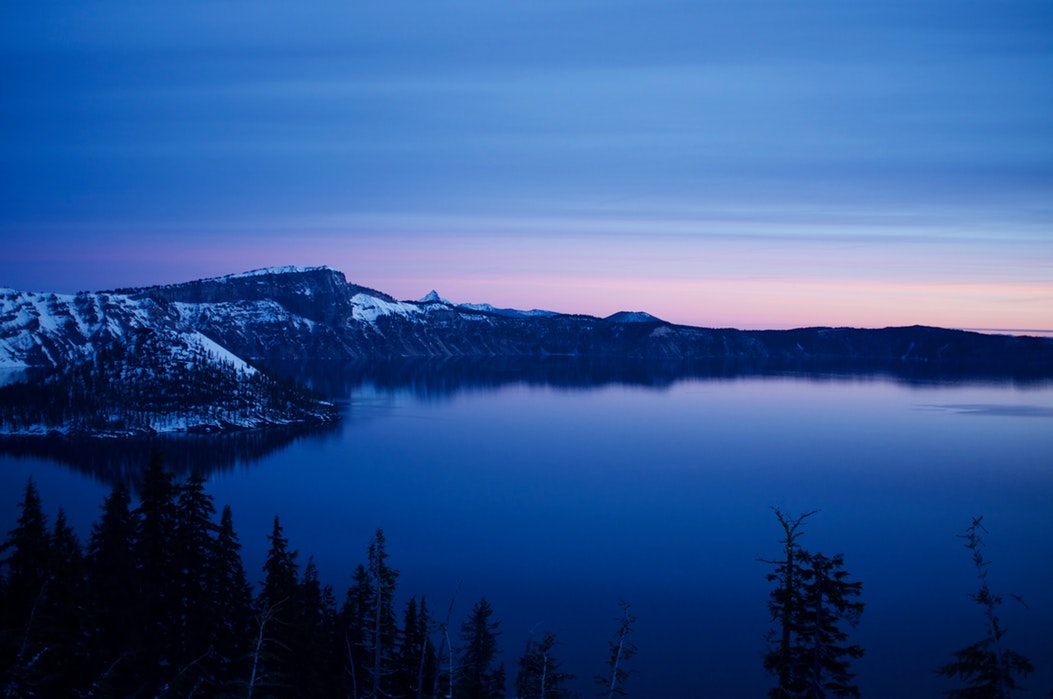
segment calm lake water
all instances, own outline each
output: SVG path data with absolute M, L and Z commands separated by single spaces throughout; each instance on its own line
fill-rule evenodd
M 400 603 L 422 593 L 441 617 L 453 597 L 456 622 L 484 595 L 501 621 L 503 658 L 511 679 L 526 639 L 552 629 L 563 644 L 559 649 L 583 696 L 595 695 L 592 676 L 601 672 L 620 599 L 628 600 L 638 617 L 631 697 L 761 697 L 772 683 L 760 666 L 768 624 L 766 566 L 757 559 L 778 556 L 780 529 L 771 507 L 794 513 L 816 509 L 801 544 L 828 554 L 843 552 L 851 579 L 862 581 L 866 610 L 852 638 L 868 650 L 855 667 L 864 697 L 932 696 L 951 686 L 931 671 L 983 634 L 981 610 L 967 598 L 978 587 L 968 554 L 957 537 L 976 515 L 984 515 L 991 587 L 1005 596 L 1006 645 L 1030 657 L 1037 667 L 1023 696 L 1044 697 L 1053 687 L 1053 447 L 1053 383 L 907 381 L 882 376 L 693 377 L 644 385 L 609 382 L 409 382 L 380 388 L 365 381 L 334 382 L 346 402 L 346 419 L 334 430 L 275 443 L 217 447 L 208 486 L 218 505 L 231 504 L 250 574 L 258 578 L 275 512 L 303 563 L 310 554 L 341 598 L 375 528 L 384 528 L 392 565 L 400 570 Z M 11 529 L 24 482 L 32 474 L 52 515 L 61 503 L 85 537 L 109 485 L 99 473 L 113 451 L 86 465 L 83 448 L 57 457 L 36 447 L 36 456 L 0 454 L 1 514 Z M 174 461 L 200 461 L 210 446 L 204 442 Z M 1021 594 L 1029 610 L 1007 598 Z

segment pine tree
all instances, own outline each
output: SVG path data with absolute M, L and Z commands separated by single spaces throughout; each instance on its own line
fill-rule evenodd
M 49 652 L 41 659 L 41 669 L 46 679 L 41 693 L 53 696 L 70 696 L 86 682 L 90 667 L 84 631 L 87 626 L 87 609 L 84 603 L 86 582 L 84 558 L 78 538 L 66 518 L 64 511 L 59 508 L 51 535 L 51 554 L 50 573 L 47 593 L 41 603 L 41 632 Z
M 406 605 L 404 613 L 400 648 L 396 659 L 392 687 L 393 695 L 413 699 L 422 699 L 426 696 L 431 696 L 437 670 L 437 660 L 436 651 L 430 637 L 430 619 L 425 600 L 422 596 L 419 608 L 415 596 Z
M 820 553 L 803 555 L 802 593 L 805 605 L 797 623 L 798 647 L 804 654 L 798 658 L 803 663 L 796 673 L 805 685 L 805 697 L 859 697 L 859 690 L 852 682 L 854 675 L 850 670 L 850 662 L 863 656 L 865 651 L 859 644 L 846 644 L 847 635 L 840 622 L 854 627 L 863 611 L 865 604 L 853 600 L 861 594 L 861 582 L 847 582 L 847 574 L 843 569 L 843 557 L 840 553 L 829 558 Z
M 486 599 L 482 598 L 474 606 L 469 616 L 462 624 L 461 639 L 464 644 L 461 652 L 457 678 L 455 682 L 455 696 L 459 699 L 504 699 L 505 674 L 503 665 L 494 668 L 494 664 L 499 653 L 497 639 L 500 634 L 498 621 L 490 621 L 494 611 Z
M 134 671 L 143 681 L 146 688 L 160 687 L 172 664 L 173 657 L 178 651 L 178 627 L 171 622 L 179 612 L 178 572 L 176 568 L 174 537 L 177 518 L 176 500 L 177 490 L 173 482 L 173 475 L 165 469 L 161 455 L 155 451 L 144 474 L 140 492 L 140 505 L 134 512 L 137 526 L 134 550 L 139 571 L 138 579 L 140 586 L 134 602 L 139 619 L 140 636 Z
M 562 663 L 552 654 L 556 643 L 555 635 L 551 632 L 547 632 L 541 641 L 528 640 L 525 650 L 518 663 L 519 667 L 515 683 L 518 699 L 563 699 L 568 696 L 565 684 L 574 676 L 560 670 Z
M 795 630 L 795 611 L 803 606 L 800 589 L 802 577 L 800 559 L 802 550 L 797 541 L 803 534 L 801 527 L 806 519 L 816 513 L 809 512 L 792 519 L 778 509 L 773 510 L 784 532 L 783 545 L 783 558 L 779 560 L 763 560 L 776 568 L 766 576 L 768 581 L 778 583 L 771 593 L 768 605 L 775 627 L 769 635 L 769 642 L 775 642 L 775 648 L 770 648 L 764 657 L 764 669 L 778 677 L 778 686 L 769 692 L 769 696 L 778 699 L 790 696 L 789 689 L 796 684 L 793 674 L 793 642 Z
M 375 597 L 370 574 L 364 565 L 358 565 L 352 575 L 352 584 L 347 590 L 344 603 L 338 617 L 338 628 L 342 637 L 337 640 L 343 643 L 344 693 L 352 699 L 360 699 L 368 689 L 366 681 L 366 669 L 371 657 L 367 643 L 367 630 L 369 626 L 371 604 Z
M 114 486 L 102 505 L 102 517 L 93 525 L 86 553 L 88 607 L 93 615 L 87 630 L 93 667 L 90 686 L 95 690 L 109 692 L 116 696 L 127 696 L 134 686 L 124 680 L 130 659 L 139 647 L 138 611 L 135 602 L 140 590 L 139 573 L 133 548 L 136 531 L 135 521 L 130 510 L 130 494 L 126 485 L 120 481 Z
M 271 607 L 291 609 L 299 589 L 297 556 L 299 551 L 289 549 L 289 543 L 283 532 L 278 515 L 274 519 L 272 533 L 267 537 L 271 544 L 263 569 L 265 576 L 262 584 L 258 602 Z M 291 612 L 287 612 L 286 617 L 291 616 Z
M 38 692 L 47 677 L 43 672 L 43 661 L 50 660 L 43 618 L 47 603 L 52 574 L 52 555 L 50 537 L 40 497 L 34 482 L 30 478 L 25 488 L 16 527 L 10 531 L 7 540 L 0 546 L 1 562 L 6 572 L 5 606 L 0 617 L 0 681 L 4 682 L 5 694 L 12 696 L 31 695 Z
M 856 625 L 864 604 L 854 600 L 861 593 L 861 583 L 848 581 L 841 554 L 829 558 L 822 554 L 811 554 L 800 547 L 801 526 L 813 511 L 792 519 L 776 508 L 775 513 L 784 531 L 783 545 L 784 559 L 763 561 L 775 567 L 766 579 L 777 584 L 770 594 L 768 606 L 772 616 L 773 628 L 769 637 L 770 647 L 764 658 L 764 668 L 778 678 L 778 685 L 768 692 L 773 699 L 809 699 L 828 696 L 859 696 L 858 689 L 851 681 L 850 661 L 862 657 L 864 650 L 856 644 L 845 645 L 848 636 L 840 624 Z
M 370 690 L 367 696 L 376 699 L 389 693 L 394 658 L 398 641 L 398 629 L 394 603 L 394 597 L 398 572 L 387 564 L 388 555 L 385 548 L 386 541 L 382 530 L 377 529 L 367 548 L 368 569 L 372 584 L 373 598 L 370 608 L 369 626 L 365 635 L 367 647 L 371 657 L 367 673 Z
M 609 658 L 607 662 L 608 672 L 604 675 L 594 677 L 595 681 L 601 688 L 600 695 L 612 699 L 616 696 L 627 696 L 625 685 L 628 679 L 635 671 L 626 668 L 626 663 L 637 653 L 637 647 L 630 639 L 636 619 L 635 615 L 630 612 L 630 604 L 623 600 L 618 602 L 623 614 L 616 619 L 619 623 L 618 628 L 609 642 Z
M 35 607 L 42 596 L 51 572 L 51 551 L 47 520 L 43 512 L 41 499 L 33 479 L 28 479 L 22 499 L 18 506 L 21 512 L 15 528 L 8 533 L 8 538 L 0 547 L 0 563 L 6 571 L 6 584 L 5 607 L 2 618 L 4 626 L 14 629 L 16 633 L 25 630 Z
M 352 584 L 348 590 L 338 618 L 338 641 L 342 650 L 342 663 L 345 674 L 345 693 L 356 699 L 363 697 L 377 698 L 391 695 L 399 644 L 400 630 L 397 623 L 394 600 L 398 571 L 387 564 L 386 541 L 382 530 L 378 529 L 367 546 L 367 565 L 359 565 L 354 571 Z
M 240 554 L 240 543 L 234 530 L 231 508 L 227 504 L 223 509 L 215 544 L 215 553 L 211 563 L 211 586 L 217 602 L 222 606 L 222 614 L 213 620 L 213 640 L 217 661 L 221 668 L 219 680 L 221 686 L 229 685 L 235 678 L 242 678 L 247 674 L 244 664 L 250 653 L 252 606 L 252 590 L 247 580 Z
M 174 661 L 177 668 L 191 677 L 201 678 L 201 667 L 187 673 L 189 664 L 199 664 L 213 647 L 213 631 L 215 623 L 224 613 L 223 599 L 217 598 L 212 576 L 213 560 L 216 554 L 214 507 L 212 498 L 204 489 L 204 476 L 196 472 L 190 475 L 177 491 L 176 518 L 173 535 L 173 569 L 176 574 L 175 586 L 178 599 L 174 600 L 177 616 L 170 622 L 178 626 Z
M 265 574 L 256 603 L 261 637 L 265 641 L 259 649 L 256 677 L 257 686 L 266 687 L 270 695 L 277 697 L 296 696 L 291 682 L 295 671 L 291 658 L 295 640 L 295 625 L 297 621 L 297 608 L 300 595 L 300 585 L 296 558 L 299 552 L 289 549 L 278 515 L 274 520 L 272 534 L 267 537 L 271 544 L 263 569 Z
M 291 663 L 298 673 L 297 690 L 300 696 L 332 696 L 336 690 L 331 671 L 331 656 L 335 635 L 335 603 L 330 585 L 321 585 L 316 564 L 309 558 L 299 586 L 299 594 L 296 604 L 296 616 L 292 630 Z
M 1016 677 L 1026 677 L 1034 668 L 1029 658 L 1002 646 L 1002 639 L 1006 632 L 997 614 L 997 609 L 1002 603 L 1002 597 L 993 593 L 987 584 L 987 567 L 989 563 L 983 556 L 983 536 L 988 531 L 982 526 L 982 516 L 974 519 L 961 538 L 966 540 L 966 548 L 970 550 L 980 584 L 979 590 L 969 596 L 983 609 L 985 621 L 985 636 L 980 640 L 954 653 L 955 660 L 940 667 L 936 673 L 949 678 L 957 678 L 966 683 L 964 687 L 943 692 L 953 699 L 1009 699 L 1013 693 L 1023 689 Z

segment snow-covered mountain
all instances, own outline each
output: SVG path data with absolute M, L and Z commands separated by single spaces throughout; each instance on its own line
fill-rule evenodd
M 219 367 L 233 378 L 228 390 L 248 395 L 237 382 L 254 380 L 257 365 L 280 366 L 307 362 L 339 365 L 350 361 L 422 357 L 544 357 L 553 355 L 610 359 L 792 363 L 826 360 L 906 363 L 999 374 L 1053 374 L 1053 339 L 999 336 L 923 327 L 882 329 L 816 328 L 782 331 L 747 331 L 676 326 L 641 311 L 616 313 L 606 318 L 497 308 L 485 304 L 457 305 L 432 292 L 419 301 L 400 301 L 385 293 L 348 282 L 342 273 L 327 267 L 281 267 L 163 286 L 69 295 L 0 290 L 0 380 L 31 376 L 31 385 L 67 381 L 83 367 L 109 366 L 112 381 L 134 383 L 150 371 L 157 386 L 177 379 L 177 367 Z M 179 424 L 180 430 L 319 418 L 326 411 L 305 406 L 302 414 L 250 416 L 246 406 L 215 410 L 220 395 L 184 397 L 198 413 Z M 160 408 L 156 416 L 138 422 L 155 431 L 177 423 Z M 116 356 L 123 357 L 120 367 L 105 365 Z M 255 390 L 251 393 L 258 400 L 269 391 Z M 9 390 L 0 400 L 11 402 Z
M 336 419 L 333 407 L 266 375 L 189 323 L 187 309 L 141 294 L 107 292 L 70 295 L 24 292 L 0 289 L 0 421 L 0 434 L 82 434 L 119 436 L 166 432 L 209 432 Z

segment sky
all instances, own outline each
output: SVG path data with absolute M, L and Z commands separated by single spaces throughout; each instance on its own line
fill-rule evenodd
M 0 287 L 62 293 L 174 282 L 282 265 L 330 265 L 352 281 L 410 300 L 434 289 L 448 300 L 601 315 L 642 309 L 673 323 L 742 328 L 911 325 L 1038 331 L 1053 329 L 1053 5 L 1046 0 L 665 1 L 657 0 L 462 0 L 427 2 L 352 0 L 100 0 L 72 2 L 0 0 Z

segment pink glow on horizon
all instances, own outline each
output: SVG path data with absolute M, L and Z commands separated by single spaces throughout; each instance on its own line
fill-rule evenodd
M 937 236 L 913 238 L 776 236 L 747 237 L 655 234 L 647 236 L 566 234 L 489 236 L 481 234 L 359 234 L 263 232 L 247 241 L 245 236 L 198 235 L 181 231 L 142 235 L 132 232 L 111 234 L 105 246 L 94 240 L 67 245 L 59 255 L 16 240 L 11 247 L 29 276 L 37 265 L 62 282 L 39 282 L 27 285 L 0 278 L 0 285 L 32 290 L 68 292 L 186 281 L 271 266 L 324 264 L 344 272 L 348 280 L 405 299 L 419 299 L 433 288 L 450 301 L 604 316 L 623 310 L 645 311 L 676 324 L 750 329 L 816 326 L 882 327 L 920 324 L 944 327 L 1041 330 L 1053 327 L 1053 281 L 1045 250 L 1007 239 L 993 246 L 980 243 L 949 245 Z

